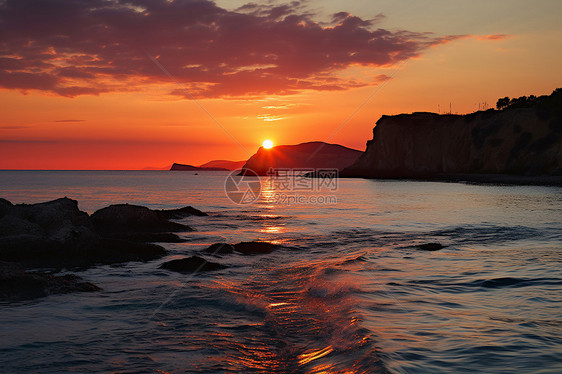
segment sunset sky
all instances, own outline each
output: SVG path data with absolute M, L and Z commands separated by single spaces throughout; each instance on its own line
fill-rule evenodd
M 213 159 L 243 160 L 249 158 L 267 138 L 278 144 L 295 144 L 312 140 L 325 141 L 363 150 L 380 115 L 419 111 L 436 111 L 472 112 L 485 102 L 492 108 L 499 97 L 549 94 L 562 84 L 561 0 L 351 0 L 269 1 L 265 2 L 188 0 L 0 0 L 0 169 L 137 169 L 168 166 L 175 162 L 198 165 Z

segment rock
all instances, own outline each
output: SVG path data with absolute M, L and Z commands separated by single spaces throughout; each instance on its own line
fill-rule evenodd
M 93 227 L 88 214 L 78 209 L 78 204 L 76 200 L 68 199 L 66 197 L 47 202 L 35 204 L 19 204 L 15 206 L 9 214 L 14 215 L 36 224 L 43 228 L 49 234 L 59 229 L 63 226 L 68 226 L 70 224 L 74 226 L 83 226 L 91 229 Z
M 426 243 L 417 246 L 419 249 L 427 251 L 436 251 L 444 248 L 446 247 L 439 243 Z
M 69 274 L 62 276 L 56 276 L 49 274 L 38 272 L 25 272 L 22 266 L 14 263 L 0 262 L 0 300 L 7 301 L 13 301 L 37 298 L 53 294 L 59 294 L 75 292 L 91 292 L 98 291 L 101 289 L 91 283 L 82 281 L 82 278 L 75 275 Z
M 144 262 L 157 259 L 164 256 L 168 253 L 162 246 L 151 243 L 141 243 L 124 240 L 107 238 L 103 238 L 101 245 L 93 252 L 88 254 L 90 261 L 95 261 L 99 264 L 111 264 L 134 261 Z
M 1 198 L 0 199 L 0 217 L 4 216 L 6 214 L 13 209 L 13 204 L 9 201 L 5 199 Z
M 17 235 L 24 235 L 45 236 L 47 235 L 46 231 L 38 224 L 30 221 L 26 219 L 20 217 L 16 215 L 6 214 L 0 218 L 0 237 L 10 236 Z
M 200 257 L 196 256 L 190 256 L 192 257 L 181 259 L 173 260 L 163 263 L 159 268 L 177 272 L 184 273 L 195 273 L 205 271 L 211 271 L 223 269 L 227 268 L 227 266 L 221 264 L 208 261 Z
M 282 246 L 274 244 L 268 242 L 254 241 L 248 242 L 241 242 L 233 245 L 226 243 L 216 243 L 203 250 L 203 252 L 213 254 L 229 254 L 235 252 L 246 255 L 266 254 L 278 249 L 282 248 Z
M 188 215 L 206 215 L 193 207 L 168 210 L 151 210 L 145 207 L 125 204 L 111 206 L 99 210 L 91 216 L 79 210 L 77 201 L 66 198 L 62 198 L 48 202 L 36 204 L 22 204 L 14 205 L 5 199 L 0 199 L 0 261 L 19 262 L 23 267 L 76 268 L 85 268 L 99 264 L 112 264 L 131 261 L 147 261 L 157 259 L 167 254 L 164 247 L 146 242 L 183 242 L 182 238 L 170 232 L 191 230 L 188 226 L 169 221 L 168 219 L 184 217 Z
M 176 209 L 160 210 L 154 210 L 161 218 L 168 219 L 179 219 L 194 215 L 195 216 L 208 216 L 208 214 L 190 206 L 185 207 Z
M 249 242 L 243 242 L 235 244 L 234 248 L 237 252 L 248 255 L 261 254 L 266 254 L 271 252 L 277 249 L 282 248 L 282 246 L 270 243 L 268 242 L 253 241 Z
M 150 232 L 121 232 L 116 235 L 119 239 L 131 241 L 136 242 L 149 242 L 156 243 L 154 242 L 167 243 L 181 243 L 186 241 L 177 235 L 173 233 L 162 233 L 158 232 L 154 233 Z
M 95 227 L 99 232 L 113 236 L 117 236 L 121 232 L 131 232 L 135 231 L 142 232 L 164 232 L 193 231 L 190 227 L 185 225 L 169 221 L 157 212 L 146 207 L 126 204 L 118 204 L 103 208 L 93 213 L 91 217 Z
M 230 244 L 226 243 L 216 243 L 203 250 L 204 252 L 212 254 L 228 254 L 232 253 L 235 249 L 235 247 Z
M 4 207 L 4 213 L 0 219 L 0 261 L 8 261 L 17 262 L 26 267 L 87 267 L 99 264 L 109 264 L 128 261 L 147 261 L 164 256 L 166 252 L 162 247 L 152 244 L 140 243 L 129 240 L 119 240 L 109 235 L 99 234 L 88 214 L 79 210 L 77 202 L 70 199 L 64 198 L 40 204 L 25 204 L 11 205 L 4 200 L 0 201 L 0 207 Z M 130 236 L 134 234 L 138 241 L 155 238 L 178 241 L 179 237 L 156 232 L 149 232 L 150 237 L 141 238 L 144 232 L 136 233 L 127 232 Z M 158 217 L 159 223 L 163 220 Z

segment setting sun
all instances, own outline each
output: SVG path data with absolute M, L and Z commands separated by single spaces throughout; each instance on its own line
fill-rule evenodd
M 268 140 L 264 140 L 262 144 L 265 149 L 271 149 L 273 146 L 273 142 L 271 140 L 267 139 Z

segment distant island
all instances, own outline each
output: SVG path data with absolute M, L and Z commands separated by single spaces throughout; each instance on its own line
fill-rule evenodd
M 199 166 L 195 166 L 186 164 L 174 163 L 168 170 L 175 171 L 227 171 L 238 170 L 242 168 L 246 161 L 240 161 L 218 160 L 213 160 Z
M 361 156 L 362 152 L 358 150 L 351 149 L 340 145 L 321 142 L 309 142 L 296 145 L 282 145 L 269 149 L 261 147 L 258 150 L 245 164 L 242 169 L 241 174 L 246 174 L 248 169 L 260 175 L 267 175 L 270 168 L 277 169 L 296 169 L 300 168 L 304 169 L 319 168 L 343 170 L 346 167 L 351 165 Z
M 199 167 L 186 164 L 173 163 L 173 164 L 170 169 L 172 171 L 229 171 L 229 169 L 216 167 Z
M 344 169 L 341 175 L 345 177 L 467 180 L 516 183 L 534 180 L 541 184 L 550 179 L 557 185 L 562 179 L 562 89 L 558 88 L 550 96 L 510 98 L 498 99 L 497 110 L 491 109 L 464 115 L 439 114 L 422 112 L 380 117 L 373 130 L 373 139 L 367 142 L 366 150 L 355 163 Z

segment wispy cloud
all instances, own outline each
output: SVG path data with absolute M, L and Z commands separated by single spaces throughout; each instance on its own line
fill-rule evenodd
M 285 117 L 276 115 L 268 114 L 264 114 L 262 115 L 258 115 L 257 118 L 267 122 L 272 122 L 281 120 L 285 119 Z
M 493 41 L 498 40 L 503 40 L 512 36 L 508 34 L 491 34 L 489 35 L 481 35 L 475 36 L 476 39 L 481 40 L 489 40 Z
M 52 122 L 59 123 L 72 123 L 81 122 L 85 122 L 85 120 L 81 119 L 64 119 L 60 120 L 56 120 Z
M 17 125 L 7 125 L 5 126 L 0 126 L 0 129 L 7 130 L 16 130 L 30 128 L 33 126 Z

